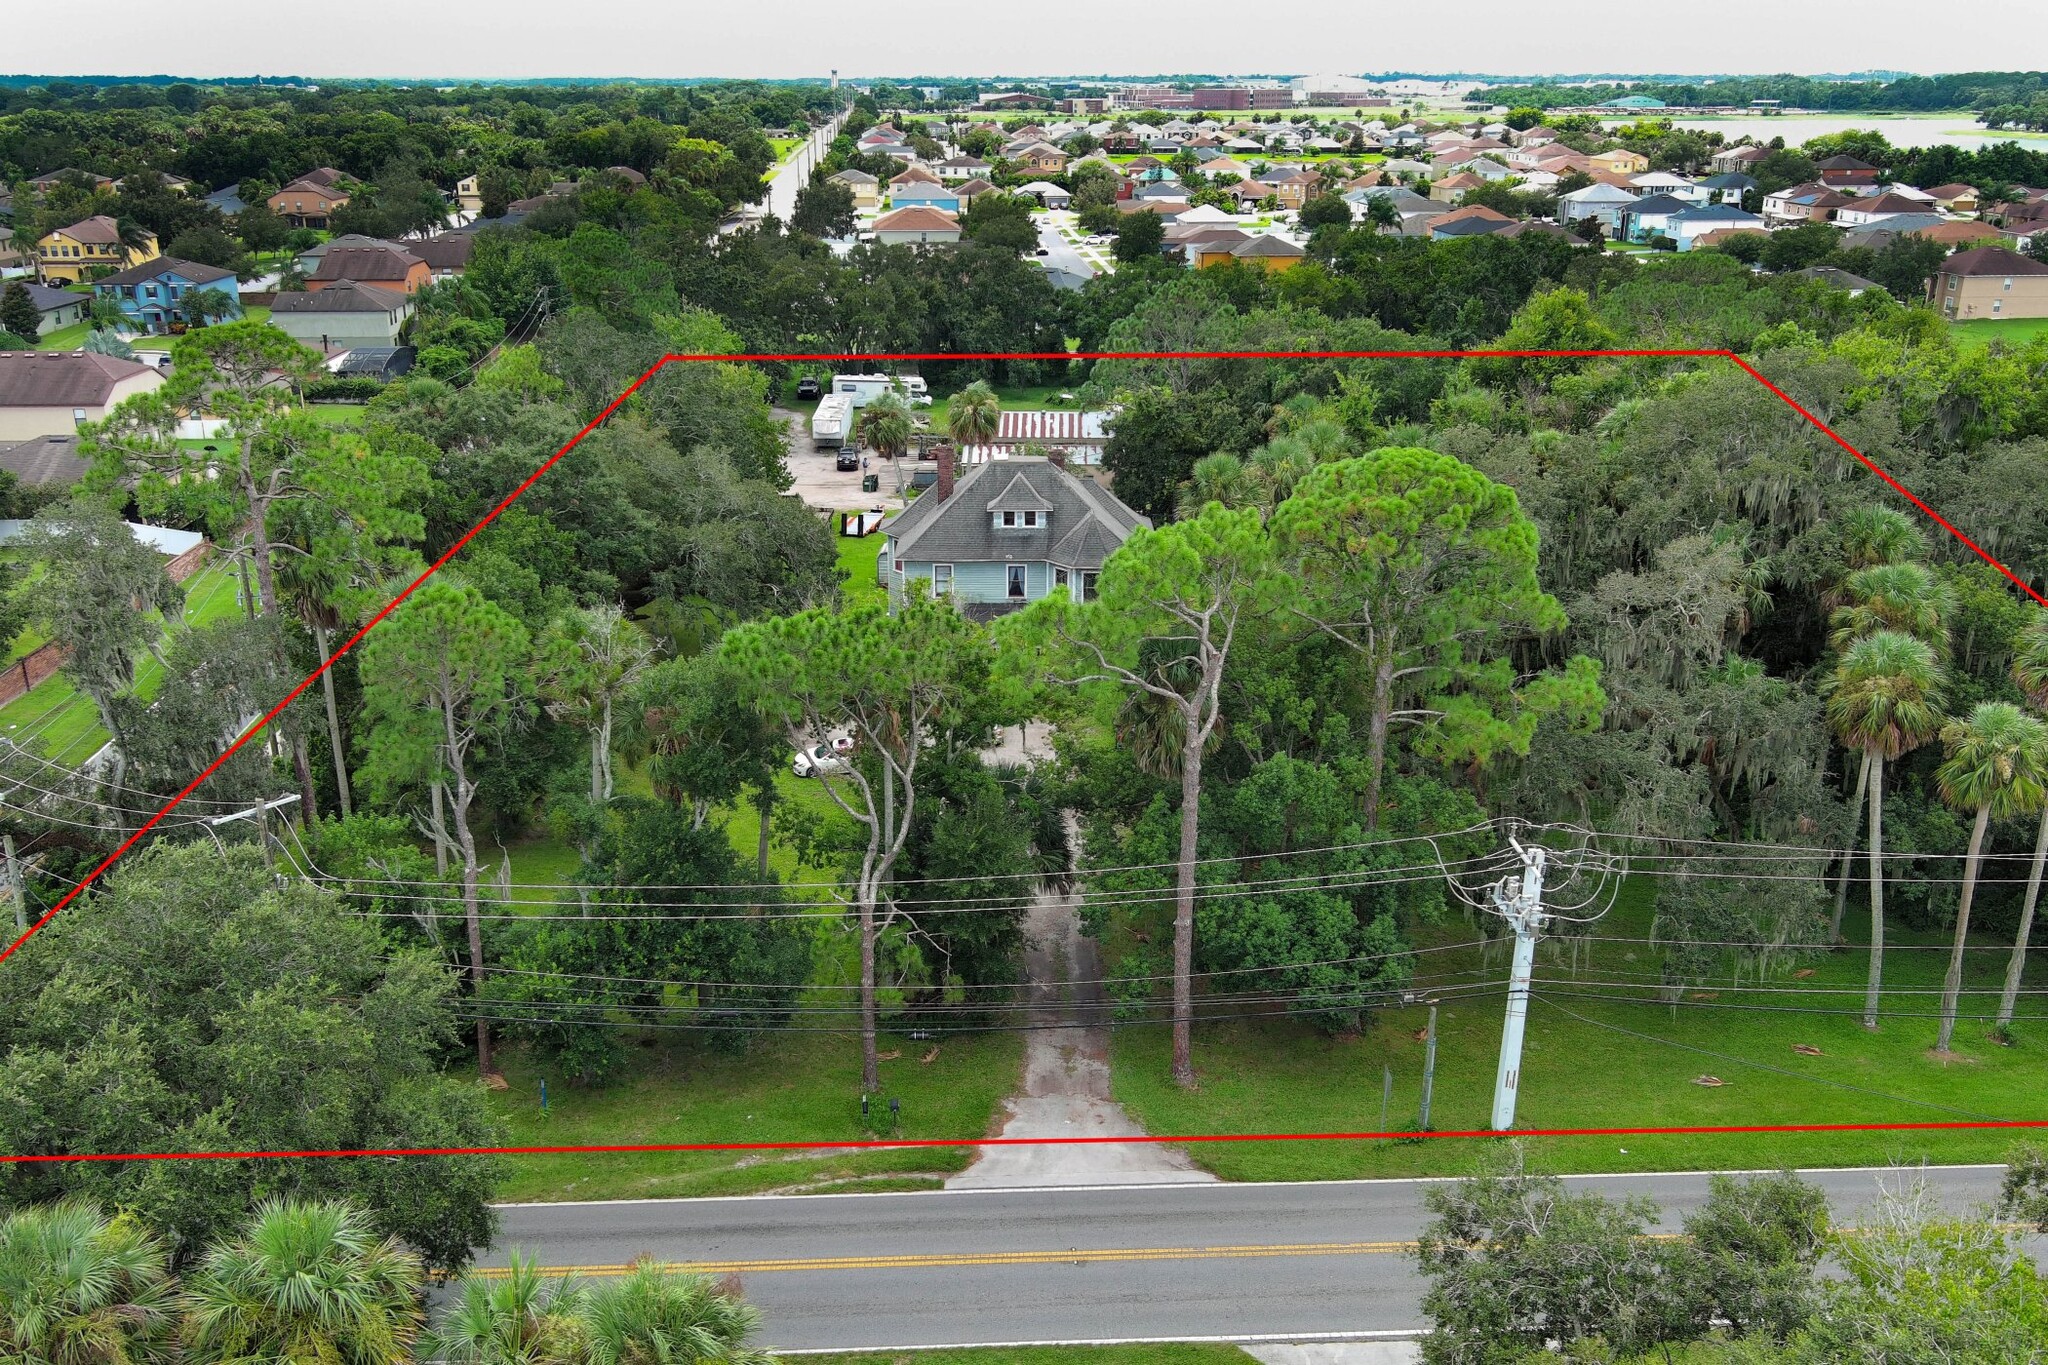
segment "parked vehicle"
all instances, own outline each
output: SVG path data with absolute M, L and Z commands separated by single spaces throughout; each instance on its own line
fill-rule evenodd
M 795 391 L 798 401 L 813 401 L 822 397 L 824 390 L 822 382 L 817 377 L 807 376 L 798 380 Z
M 792 761 L 792 775 L 802 779 L 850 771 L 850 761 L 822 743 L 797 750 Z
M 814 447 L 821 449 L 843 449 L 852 435 L 855 405 L 851 394 L 833 393 L 822 398 L 811 419 L 811 429 Z
M 842 447 L 838 452 L 835 463 L 835 469 L 839 472 L 850 472 L 859 468 L 859 457 L 853 449 Z
M 921 376 L 894 376 L 882 374 L 835 374 L 832 380 L 832 396 L 844 395 L 851 398 L 853 407 L 857 409 L 884 393 L 897 392 L 912 406 L 929 406 L 933 403 Z

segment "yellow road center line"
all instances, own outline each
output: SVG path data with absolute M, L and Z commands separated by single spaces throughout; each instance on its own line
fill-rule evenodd
M 1406 1253 L 1415 1248 L 1412 1241 L 1249 1245 L 1235 1246 L 1090 1249 L 880 1256 L 660 1263 L 658 1269 L 706 1274 L 734 1274 L 810 1271 L 939 1268 L 992 1265 L 1019 1265 Z M 601 1277 L 631 1274 L 634 1264 L 541 1267 L 540 1273 L 549 1276 Z M 470 1272 L 482 1278 L 501 1278 L 510 1272 L 504 1267 L 484 1267 Z

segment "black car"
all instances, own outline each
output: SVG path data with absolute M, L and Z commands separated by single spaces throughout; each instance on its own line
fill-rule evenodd
M 841 472 L 853 471 L 859 468 L 859 457 L 851 450 L 843 448 L 838 452 L 834 467 Z
M 814 377 L 806 377 L 799 380 L 796 387 L 796 398 L 801 401 L 809 401 L 819 399 L 822 395 L 822 385 L 820 380 Z

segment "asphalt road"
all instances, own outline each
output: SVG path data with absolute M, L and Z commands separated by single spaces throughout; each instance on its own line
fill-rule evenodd
M 812 131 L 805 143 L 771 178 L 767 197 L 762 207 L 786 223 L 793 212 L 797 192 L 809 183 L 812 168 L 824 157 L 843 120 L 843 116 L 835 116 L 832 120 Z
M 1291 1184 L 1215 1184 L 682 1200 L 506 1206 L 498 1245 L 479 1263 L 499 1267 L 516 1246 L 558 1273 L 614 1274 L 639 1255 L 741 1277 L 745 1293 L 765 1313 L 764 1342 L 779 1349 L 870 1348 L 1088 1340 L 1333 1337 L 1418 1329 L 1420 1286 L 1407 1251 L 1425 1222 L 1421 1180 Z M 1570 1184 L 1614 1197 L 1644 1193 L 1657 1201 L 1669 1228 L 1706 1193 L 1704 1173 L 1572 1178 Z M 1932 1168 L 1928 1182 L 1941 1201 L 1961 1212 L 1995 1198 L 2002 1167 Z M 1845 1222 L 1872 1201 L 1884 1170 L 1811 1172 Z
M 1086 279 L 1098 273 L 1095 267 L 1085 260 L 1046 217 L 1041 215 L 1036 220 L 1040 245 L 1047 250 L 1047 255 L 1033 258 L 1045 266 L 1068 271 Z

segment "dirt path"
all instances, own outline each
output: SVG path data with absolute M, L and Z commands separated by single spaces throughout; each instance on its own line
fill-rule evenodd
M 1071 895 L 1041 892 L 1027 912 L 1025 964 L 1032 987 L 1023 1093 L 1006 1101 L 1008 1116 L 1001 1137 L 1143 1136 L 1144 1130 L 1111 1098 L 1107 1023 L 1110 1009 L 1099 983 L 1102 975 L 1094 942 L 1082 935 L 1076 899 Z M 982 1147 L 973 1166 L 947 1181 L 947 1188 L 1207 1182 L 1216 1178 L 1196 1168 L 1184 1152 L 1150 1143 Z

